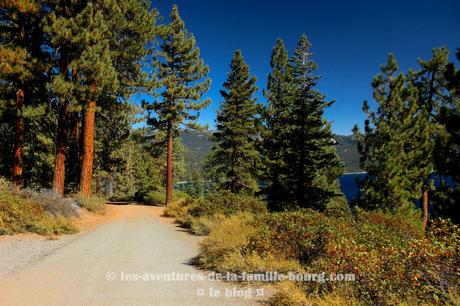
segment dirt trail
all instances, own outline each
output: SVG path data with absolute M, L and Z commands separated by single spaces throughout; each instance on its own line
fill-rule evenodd
M 197 255 L 199 238 L 188 234 L 175 226 L 171 219 L 161 218 L 162 208 L 128 205 L 126 206 L 110 206 L 106 216 L 84 221 L 82 225 L 88 229 L 41 259 L 19 271 L 0 275 L 0 305 L 258 305 L 261 297 L 256 297 L 256 288 L 240 288 L 234 284 L 207 279 L 199 281 L 195 279 L 209 277 L 208 272 L 199 271 L 190 264 L 190 260 Z

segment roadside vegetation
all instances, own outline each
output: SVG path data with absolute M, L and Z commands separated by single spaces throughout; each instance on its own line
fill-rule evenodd
M 64 234 L 72 234 L 78 232 L 78 228 L 72 224 L 72 218 L 79 217 L 80 209 L 73 199 L 64 199 L 52 192 L 43 190 L 38 192 L 30 190 L 15 191 L 9 182 L 0 177 L 0 235 L 8 235 L 26 232 L 31 232 L 43 235 L 50 236 Z
M 220 226 L 221 222 L 227 217 L 242 213 L 259 214 L 267 212 L 266 204 L 256 197 L 246 196 L 234 194 L 228 191 L 223 191 L 210 194 L 205 197 L 195 198 L 187 197 L 173 202 L 167 206 L 164 212 L 165 216 L 175 218 L 177 222 L 194 234 L 201 235 L 206 235 L 216 226 Z
M 73 197 L 78 205 L 81 207 L 86 208 L 88 211 L 96 213 L 103 214 L 105 213 L 107 199 L 105 197 L 94 195 L 88 196 L 90 197 L 85 197 L 80 194 L 77 194 L 73 196 Z
M 392 213 L 379 210 L 368 211 L 357 208 L 352 211 L 346 206 L 335 203 L 322 212 L 309 209 L 268 213 L 262 201 L 252 197 L 234 196 L 230 199 L 226 197 L 212 196 L 196 200 L 190 199 L 174 202 L 166 208 L 165 215 L 174 218 L 192 233 L 200 235 L 208 235 L 201 244 L 200 253 L 195 262 L 199 267 L 224 273 L 258 273 L 273 272 L 302 275 L 324 273 L 322 280 L 286 281 L 274 283 L 277 289 L 271 300 L 271 305 L 325 305 L 329 303 L 350 304 L 370 304 L 391 305 L 404 303 L 415 304 L 459 303 L 460 247 L 460 231 L 458 226 L 447 220 L 434 220 L 425 234 L 418 219 L 410 219 L 404 214 Z M 331 274 L 338 275 L 349 275 L 350 279 L 339 281 L 327 281 Z M 248 203 L 256 204 L 251 208 Z
M 149 191 L 144 195 L 143 196 L 141 202 L 147 205 L 155 205 L 160 206 L 164 205 L 166 200 L 164 188 L 157 188 L 157 189 Z M 176 201 L 184 199 L 189 198 L 189 196 L 186 192 L 180 191 L 182 190 L 173 189 L 172 196 L 172 201 Z

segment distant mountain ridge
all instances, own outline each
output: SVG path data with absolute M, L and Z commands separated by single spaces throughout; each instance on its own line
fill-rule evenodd
M 211 149 L 213 144 L 210 138 L 212 134 L 212 131 L 208 131 L 204 132 L 185 132 L 181 133 L 181 140 L 186 149 L 185 152 L 185 160 L 189 169 L 200 167 Z M 358 172 L 362 171 L 359 165 L 359 154 L 357 150 L 357 145 L 356 140 L 353 135 L 335 135 L 334 138 L 337 142 L 336 147 L 339 156 L 345 165 L 345 172 L 349 173 L 352 172 Z
M 360 168 L 360 157 L 359 153 L 357 149 L 357 142 L 354 135 L 334 135 L 334 138 L 337 142 L 336 146 L 337 152 L 340 158 L 345 164 L 345 173 L 360 172 L 364 171 Z

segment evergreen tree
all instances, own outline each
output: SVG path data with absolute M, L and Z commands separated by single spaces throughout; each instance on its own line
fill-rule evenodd
M 304 33 L 300 39 L 293 56 L 290 61 L 290 68 L 292 75 L 292 83 L 294 87 L 294 94 L 288 117 L 285 121 L 287 134 L 286 138 L 289 142 L 284 161 L 287 166 L 285 174 L 285 185 L 290 187 L 291 191 L 283 196 L 286 202 L 293 204 L 297 207 L 311 207 L 317 209 L 324 209 L 331 198 L 335 196 L 338 190 L 338 177 L 342 174 L 343 168 L 335 150 L 333 137 L 329 123 L 323 117 L 324 109 L 334 103 L 325 101 L 325 97 L 315 89 L 319 76 L 315 76 L 313 73 L 317 66 L 311 58 L 312 54 L 310 51 L 311 45 Z
M 92 2 L 81 8 L 81 2 L 75 8 L 74 3 L 70 2 L 71 7 L 65 6 L 61 8 L 63 12 L 73 11 L 69 14 L 59 15 L 55 13 L 51 15 L 51 22 L 48 31 L 52 37 L 52 47 L 60 51 L 60 60 L 59 74 L 53 78 L 52 87 L 58 98 L 59 125 L 58 123 L 55 169 L 53 184 L 54 188 L 62 196 L 64 192 L 65 162 L 65 152 L 67 144 L 67 111 L 69 104 L 82 105 L 84 109 L 83 152 L 80 187 L 82 195 L 88 197 L 91 191 L 92 166 L 94 149 L 93 145 L 94 139 L 94 122 L 97 100 L 103 91 L 114 92 L 118 85 L 115 70 L 112 65 L 112 59 L 109 47 L 109 30 L 102 11 L 98 9 Z M 57 9 L 57 13 L 61 10 Z
M 42 102 L 37 95 L 34 99 L 33 105 L 26 107 L 25 118 L 26 133 L 25 134 L 24 157 L 24 186 L 28 186 L 34 188 L 51 188 L 50 178 L 53 173 L 54 153 L 55 147 L 54 143 L 55 115 L 49 106 L 43 103 L 47 101 L 46 91 Z M 34 110 L 31 113 L 28 109 L 35 106 Z
M 133 94 L 148 87 L 151 88 L 155 83 L 142 68 L 147 68 L 148 63 L 152 61 L 153 55 L 152 54 L 155 43 L 157 31 L 156 22 L 157 11 L 151 8 L 151 2 L 148 0 L 130 0 L 120 1 L 113 0 L 109 1 L 100 1 L 96 2 L 96 8 L 105 15 L 105 22 L 110 30 L 107 38 L 117 85 L 111 87 L 112 92 L 106 92 L 100 95 L 97 102 L 99 106 L 105 109 L 118 108 L 119 104 L 124 104 Z M 88 175 L 89 184 L 87 185 L 91 186 L 91 175 Z M 85 159 L 83 155 L 83 162 Z
M 196 197 L 200 197 L 204 195 L 204 181 L 201 173 L 198 169 L 194 168 L 189 176 L 188 182 L 189 181 L 188 187 L 186 191 L 189 195 Z
M 133 169 L 132 164 L 135 160 L 134 155 L 134 150 L 138 149 L 137 143 L 133 141 L 132 136 L 133 130 L 132 126 L 138 122 L 137 116 L 140 114 L 140 110 L 135 106 L 126 102 L 122 102 L 103 109 L 96 113 L 95 132 L 96 137 L 94 144 L 95 149 L 94 170 L 94 175 L 96 179 L 96 192 L 100 192 L 101 186 L 101 180 L 112 186 L 114 185 L 115 177 L 120 175 L 123 179 L 124 193 L 134 195 L 134 176 L 131 170 Z
M 437 49 L 433 49 L 433 55 L 431 59 L 427 61 L 421 59 L 417 60 L 421 68 L 419 71 L 410 70 L 409 75 L 413 83 L 417 87 L 418 93 L 418 102 L 423 113 L 424 109 L 428 114 L 427 120 L 430 126 L 430 139 L 434 146 L 434 151 L 431 147 L 429 152 L 433 170 L 441 173 L 435 169 L 443 167 L 441 159 L 437 158 L 445 146 L 448 141 L 449 135 L 443 123 L 438 119 L 442 108 L 448 104 L 450 94 L 446 88 L 446 83 L 445 72 L 447 68 L 448 52 L 446 48 L 441 48 Z M 424 186 L 421 200 L 423 211 L 423 228 L 426 228 L 428 220 L 430 189 L 428 177 Z M 448 184 L 445 177 L 438 175 L 440 186 L 437 191 L 434 192 L 435 198 L 443 198 L 445 193 L 443 190 Z
M 190 129 L 199 129 L 200 127 L 196 122 L 200 111 L 210 103 L 209 99 L 201 100 L 202 96 L 208 91 L 210 84 L 210 79 L 206 78 L 209 69 L 200 57 L 200 51 L 192 34 L 188 32 L 183 21 L 180 16 L 177 6 L 173 6 L 170 16 L 171 22 L 160 31 L 162 41 L 156 64 L 157 71 L 152 72 L 158 74 L 158 81 L 161 92 L 161 98 L 150 104 L 144 103 L 146 109 L 155 111 L 156 115 L 148 119 L 148 124 L 164 134 L 167 145 L 167 173 L 166 204 L 170 203 L 172 199 L 173 171 L 173 148 L 174 138 L 178 133 L 181 126 Z
M 230 71 L 221 91 L 223 100 L 217 115 L 217 130 L 213 135 L 214 145 L 210 153 L 209 160 L 210 167 L 218 180 L 218 187 L 229 190 L 233 193 L 255 193 L 258 189 L 257 174 L 260 164 L 260 154 L 257 147 L 260 136 L 259 120 L 261 108 L 254 95 L 257 90 L 255 84 L 256 78 L 250 75 L 249 68 L 238 49 L 234 54 L 230 66 Z
M 79 107 L 79 100 L 76 92 L 78 85 L 78 77 L 77 68 L 71 65 L 74 60 L 79 57 L 80 50 L 78 41 L 68 39 L 70 24 L 74 17 L 80 13 L 85 8 L 85 2 L 79 2 L 63 1 L 61 2 L 56 2 L 52 9 L 47 23 L 46 32 L 51 38 L 51 47 L 55 50 L 53 58 L 57 64 L 51 71 L 52 77 L 49 87 L 52 98 L 52 104 L 54 109 L 57 114 L 57 125 L 55 131 L 56 154 L 54 160 L 53 183 L 53 189 L 62 196 L 64 195 L 65 171 L 65 161 L 67 145 L 67 135 L 69 108 L 75 108 Z M 70 32 L 73 37 L 74 33 Z
M 95 157 L 94 164 L 96 184 L 96 192 L 101 193 L 105 192 L 105 195 L 118 200 L 133 200 L 140 194 L 144 194 L 150 190 L 157 189 L 162 186 L 163 156 L 159 153 L 153 155 L 144 136 L 147 132 L 144 128 L 136 129 L 132 126 L 146 119 L 138 115 L 142 112 L 140 108 L 127 102 L 123 102 L 104 109 L 97 113 L 96 127 L 95 134 L 99 136 L 95 140 Z
M 11 176 L 11 170 L 13 170 L 12 180 L 17 186 L 21 185 L 47 187 L 49 182 L 50 166 L 53 161 L 52 153 L 54 149 L 51 132 L 54 126 L 54 117 L 46 103 L 49 98 L 46 88 L 51 61 L 47 50 L 49 46 L 49 38 L 44 34 L 43 24 L 48 15 L 45 5 L 46 1 L 32 1 L 0 1 L 0 130 L 0 144 L 2 148 L 0 156 L 0 175 Z
M 287 173 L 286 156 L 289 145 L 289 127 L 287 123 L 290 119 L 290 113 L 294 97 L 293 93 L 292 76 L 289 65 L 288 54 L 282 40 L 278 39 L 276 45 L 273 49 L 270 64 L 272 70 L 268 77 L 267 88 L 264 92 L 267 102 L 267 107 L 264 113 L 265 126 L 263 147 L 264 157 L 264 163 L 266 163 L 266 171 L 265 176 L 267 183 L 266 191 L 271 209 L 278 210 L 282 210 L 284 196 L 289 193 L 290 187 L 285 182 Z
M 381 67 L 382 73 L 376 76 L 372 83 L 374 92 L 373 96 L 378 105 L 377 112 L 370 111 L 368 104 L 364 102 L 363 109 L 368 118 L 365 122 L 364 134 L 360 133 L 357 127 L 354 128 L 354 133 L 358 141 L 358 149 L 361 155 L 361 166 L 368 174 L 361 186 L 365 203 L 368 207 L 385 208 L 394 211 L 413 207 L 413 200 L 421 197 L 422 192 L 433 169 L 431 160 L 433 151 L 432 130 L 429 120 L 429 114 L 426 107 L 419 107 L 418 100 L 419 96 L 418 91 L 409 77 L 402 73 L 396 74 L 398 70 L 398 65 L 393 55 L 389 54 L 387 64 Z
M 14 184 L 20 187 L 23 183 L 23 175 L 25 132 L 25 114 L 33 113 L 32 101 L 37 89 L 37 83 L 43 83 L 43 76 L 45 67 L 44 58 L 44 53 L 41 47 L 45 42 L 41 24 L 45 15 L 42 1 L 32 0 L 0 1 L 0 81 L 4 95 L 3 100 L 15 99 L 14 112 L 14 156 L 12 168 L 12 179 Z
M 48 32 L 52 38 L 52 45 L 58 56 L 58 74 L 53 78 L 52 89 L 57 96 L 56 105 L 59 114 L 54 182 L 54 189 L 62 195 L 64 191 L 65 160 L 68 132 L 69 112 L 78 112 L 84 109 L 83 122 L 82 161 L 80 180 L 80 190 L 84 196 L 88 196 L 91 191 L 92 167 L 94 155 L 94 127 L 96 104 L 104 108 L 109 108 L 118 101 L 127 99 L 133 91 L 144 85 L 145 75 L 141 69 L 141 62 L 150 50 L 146 47 L 154 38 L 154 27 L 156 12 L 150 10 L 150 2 L 142 0 L 131 0 L 122 2 L 112 1 L 77 2 L 71 1 L 57 2 L 49 22 Z M 78 138 L 75 133 L 78 127 L 78 115 L 71 114 L 73 138 Z
M 424 106 L 430 111 L 430 122 L 433 127 L 434 132 L 432 136 L 435 143 L 435 149 L 432 158 L 435 171 L 437 175 L 438 184 L 437 189 L 430 195 L 431 203 L 431 210 L 436 216 L 448 217 L 453 219 L 458 222 L 457 211 L 460 200 L 459 187 L 460 183 L 459 154 L 460 150 L 459 139 L 459 120 L 460 116 L 459 112 L 460 100 L 460 73 L 454 64 L 448 62 L 448 50 L 445 48 L 437 48 L 433 50 L 432 58 L 426 61 L 419 58 L 420 70 L 411 72 L 413 80 L 419 91 L 419 101 L 420 105 Z M 425 195 L 424 206 L 428 206 L 428 195 Z

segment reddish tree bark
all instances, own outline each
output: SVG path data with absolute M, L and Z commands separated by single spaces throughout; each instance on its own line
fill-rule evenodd
M 54 169 L 53 184 L 53 188 L 60 196 L 64 196 L 65 178 L 65 163 L 67 143 L 67 105 L 61 105 L 59 112 L 57 132 L 56 145 L 56 152 Z
M 424 187 L 423 192 L 422 198 L 423 214 L 423 221 L 422 226 L 424 230 L 426 229 L 428 222 L 428 188 Z
M 23 89 L 18 89 L 16 93 L 16 107 L 15 130 L 14 153 L 14 158 L 12 172 L 12 180 L 14 185 L 18 187 L 23 186 L 23 168 L 24 146 L 24 137 L 25 129 L 24 125 L 23 108 L 25 95 Z
M 173 175 L 173 137 L 172 132 L 168 132 L 167 147 L 167 173 L 166 200 L 165 205 L 168 205 L 172 200 Z
M 95 114 L 96 102 L 91 100 L 87 102 L 85 112 L 83 132 L 83 148 L 82 165 L 80 179 L 80 191 L 83 197 L 87 198 L 91 195 L 92 172 L 94 152 L 94 136 L 95 118 Z

